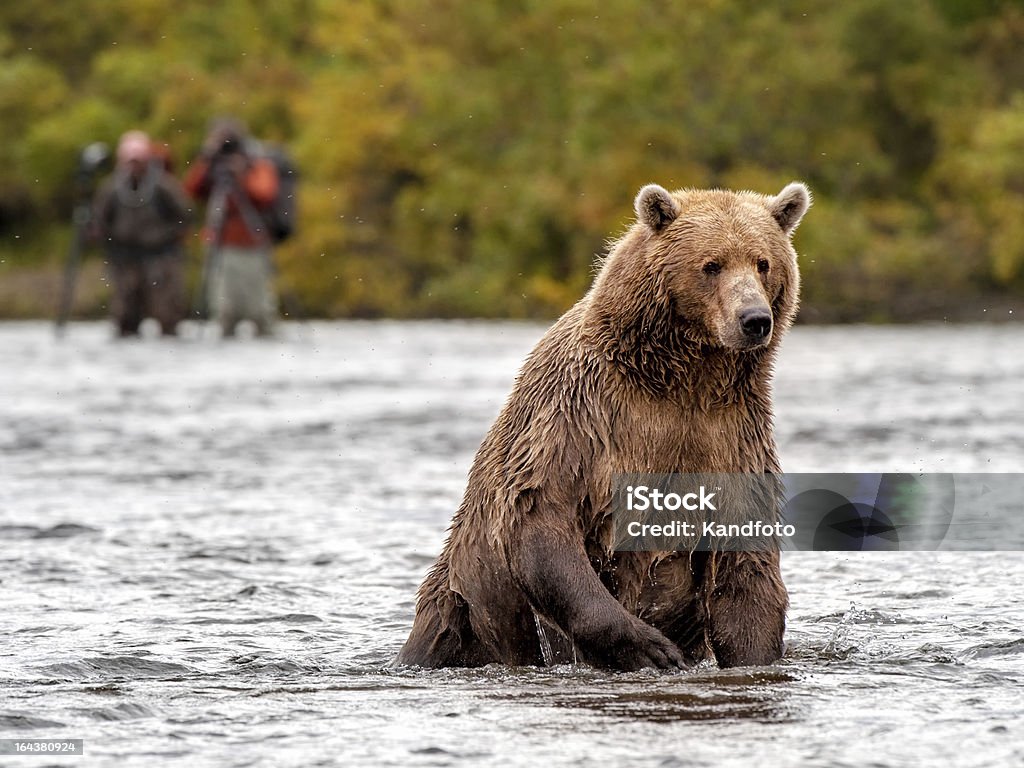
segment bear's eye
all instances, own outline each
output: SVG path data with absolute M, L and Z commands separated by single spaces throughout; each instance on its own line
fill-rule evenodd
M 770 265 L 768 260 L 763 258 L 758 260 L 757 266 L 759 273 L 768 273 Z
M 716 262 L 707 262 L 703 267 L 703 272 L 708 275 L 715 275 L 719 274 L 721 270 L 721 266 Z

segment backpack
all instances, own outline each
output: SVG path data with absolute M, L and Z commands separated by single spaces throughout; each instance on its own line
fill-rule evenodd
M 271 205 L 262 211 L 271 239 L 275 243 L 280 243 L 293 236 L 297 220 L 297 207 L 296 192 L 298 177 L 298 169 L 284 149 L 275 145 L 263 144 L 260 154 L 275 165 L 278 175 L 278 193 Z

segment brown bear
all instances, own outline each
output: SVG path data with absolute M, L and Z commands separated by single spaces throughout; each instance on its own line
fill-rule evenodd
M 791 236 L 811 202 L 806 186 L 792 182 L 774 197 L 747 192 L 682 190 L 671 193 L 654 184 L 641 189 L 635 200 L 636 222 L 612 247 L 590 291 L 548 331 L 523 364 L 512 393 L 475 457 L 463 502 L 453 520 L 446 545 L 419 590 L 413 629 L 396 662 L 425 667 L 550 664 L 575 660 L 610 669 L 672 668 L 714 657 L 720 666 L 763 665 L 781 658 L 788 596 L 780 575 L 778 552 L 614 552 L 610 514 L 613 475 L 620 473 L 780 472 L 772 422 L 771 375 L 777 348 L 798 307 L 799 273 Z

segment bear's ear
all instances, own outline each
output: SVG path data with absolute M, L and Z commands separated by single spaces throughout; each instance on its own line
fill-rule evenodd
M 795 230 L 812 202 L 811 195 L 805 184 L 798 182 L 794 182 L 789 184 L 776 196 L 770 200 L 768 205 L 770 213 L 785 233 L 791 235 Z
M 638 220 L 655 232 L 659 231 L 670 224 L 676 219 L 680 212 L 679 205 L 669 192 L 657 184 L 650 184 L 642 188 L 636 196 L 634 206 Z

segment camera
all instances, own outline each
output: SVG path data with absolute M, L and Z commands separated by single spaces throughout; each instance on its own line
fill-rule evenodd
M 216 154 L 220 156 L 235 154 L 241 152 L 243 148 L 242 143 L 238 137 L 230 136 L 224 139 L 218 148 Z
M 83 148 L 79 156 L 79 171 L 81 175 L 88 177 L 94 176 L 100 172 L 108 169 L 111 165 L 112 156 L 107 144 L 100 142 L 94 142 Z

